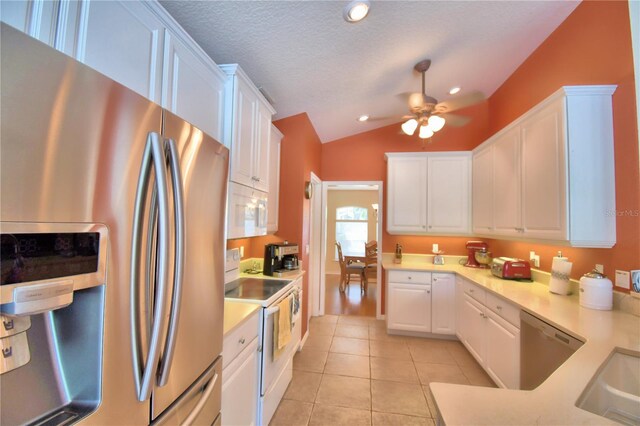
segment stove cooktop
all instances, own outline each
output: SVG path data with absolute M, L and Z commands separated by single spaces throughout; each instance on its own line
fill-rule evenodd
M 242 277 L 225 284 L 225 298 L 252 300 L 266 301 L 275 295 L 286 286 L 292 282 L 292 280 L 267 279 L 248 277 Z

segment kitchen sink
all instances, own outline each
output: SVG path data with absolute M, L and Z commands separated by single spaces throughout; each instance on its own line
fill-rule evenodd
M 602 365 L 578 400 L 576 406 L 580 408 L 623 424 L 634 425 L 640 424 L 640 353 L 619 348 L 616 348 Z

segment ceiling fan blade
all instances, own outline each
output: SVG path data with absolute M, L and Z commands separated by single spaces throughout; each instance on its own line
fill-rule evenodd
M 471 121 L 471 118 L 464 116 L 452 114 L 444 113 L 438 115 L 446 120 L 446 125 L 454 127 L 461 127 L 467 124 Z
M 441 113 L 446 113 L 450 112 L 473 105 L 482 101 L 486 98 L 483 93 L 478 91 L 474 91 L 460 96 L 449 99 L 439 103 L 435 107 L 435 111 Z
M 393 115 L 389 116 L 378 116 L 370 117 L 366 120 L 361 122 L 364 123 L 374 121 L 395 120 L 401 120 L 405 118 L 405 116 L 399 115 Z

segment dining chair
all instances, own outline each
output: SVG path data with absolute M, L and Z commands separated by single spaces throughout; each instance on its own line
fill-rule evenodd
M 368 288 L 368 282 L 369 278 L 377 278 L 377 258 L 378 254 L 377 247 L 377 242 L 376 240 L 365 243 L 365 257 L 363 273 L 361 287 L 362 285 L 362 291 L 366 292 Z
M 356 263 L 348 262 L 343 255 L 341 245 L 338 241 L 336 245 L 338 253 L 338 258 L 341 272 L 339 290 L 341 292 L 345 292 L 346 288 L 349 285 L 352 274 L 356 276 L 360 279 L 361 287 L 362 289 L 363 272 L 365 267 L 364 263 Z

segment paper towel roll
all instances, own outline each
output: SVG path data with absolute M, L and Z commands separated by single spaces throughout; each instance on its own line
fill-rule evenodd
M 549 292 L 561 295 L 566 295 L 570 294 L 570 275 L 572 267 L 572 263 L 565 260 L 567 258 L 554 257 L 551 270 L 551 276 L 549 284 Z

